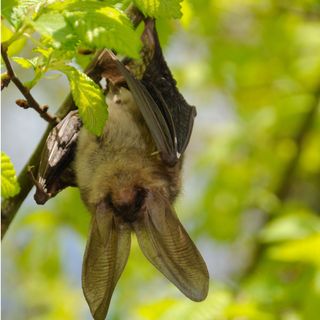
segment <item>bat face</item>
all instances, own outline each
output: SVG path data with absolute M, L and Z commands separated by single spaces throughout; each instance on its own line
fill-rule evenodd
M 204 261 L 175 214 L 172 203 L 180 188 L 180 163 L 170 167 L 162 161 L 148 128 L 130 91 L 124 88 L 112 88 L 107 97 L 109 105 L 109 116 L 103 135 L 98 139 L 82 128 L 79 136 L 78 147 L 76 154 L 75 169 L 78 184 L 82 197 L 92 214 L 91 228 L 84 259 L 82 280 L 84 293 L 94 319 L 105 319 L 114 288 L 126 264 L 130 249 L 131 231 L 135 232 L 141 249 L 148 260 L 187 296 L 196 301 L 204 300 L 208 290 L 208 273 Z

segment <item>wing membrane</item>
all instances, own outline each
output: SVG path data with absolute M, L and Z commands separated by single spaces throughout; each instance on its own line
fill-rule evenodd
M 177 149 L 175 137 L 173 136 L 172 131 L 173 123 L 168 124 L 159 107 L 156 103 L 151 95 L 143 84 L 131 74 L 121 62 L 116 59 L 115 61 L 120 71 L 124 77 L 143 116 L 149 129 L 151 134 L 158 149 L 162 154 L 162 156 L 166 162 L 174 164 L 177 159 Z
M 97 210 L 96 214 L 92 217 L 91 228 L 84 257 L 82 276 L 82 284 L 84 293 L 92 314 L 95 320 L 104 320 L 106 316 L 114 289 L 116 284 L 119 279 L 127 261 L 129 255 L 131 238 L 129 225 L 121 224 L 113 214 L 109 211 L 105 210 L 105 207 L 100 205 Z
M 153 265 L 161 272 L 188 297 L 195 301 L 201 301 L 207 297 L 209 276 L 206 265 L 199 252 L 178 219 L 173 209 L 167 200 L 163 198 L 160 194 L 150 195 L 149 193 L 146 203 L 146 209 L 141 218 L 133 223 L 134 230 L 137 236 L 140 247 L 144 254 Z
M 44 204 L 49 198 L 54 196 L 64 188 L 70 185 L 75 185 L 75 180 L 73 171 L 70 165 L 74 158 L 75 149 L 78 136 L 81 126 L 82 125 L 77 111 L 70 111 L 64 119 L 60 121 L 58 125 L 52 129 L 48 136 L 43 150 L 41 156 L 37 179 L 38 183 L 35 199 L 38 204 Z

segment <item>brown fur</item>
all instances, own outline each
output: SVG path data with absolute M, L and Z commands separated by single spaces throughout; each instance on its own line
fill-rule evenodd
M 77 181 L 83 199 L 91 212 L 95 212 L 97 205 L 111 193 L 115 202 L 124 202 L 133 197 L 135 188 L 141 187 L 149 191 L 159 192 L 173 202 L 179 192 L 180 186 L 180 171 L 181 166 L 179 162 L 173 167 L 169 167 L 164 164 L 156 148 L 148 129 L 130 92 L 122 87 L 111 88 L 107 96 L 107 103 L 109 107 L 109 116 L 102 136 L 98 139 L 82 127 L 79 137 L 75 165 Z

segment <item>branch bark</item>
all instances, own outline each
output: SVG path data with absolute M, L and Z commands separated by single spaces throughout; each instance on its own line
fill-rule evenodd
M 16 86 L 26 99 L 26 103 L 24 104 L 23 108 L 31 108 L 35 110 L 42 118 L 49 122 L 51 122 L 55 124 L 57 123 L 57 117 L 52 116 L 47 112 L 49 107 L 45 106 L 41 107 L 40 105 L 34 98 L 27 87 L 23 85 L 23 83 L 19 80 L 15 74 L 8 57 L 7 52 L 8 48 L 6 46 L 2 45 L 1 46 L 1 54 L 4 62 L 7 69 L 7 75 L 9 79 L 6 84 L 9 84 L 9 80 L 11 80 Z M 18 103 L 18 101 L 22 101 L 21 100 L 17 100 L 17 105 L 22 106 L 22 105 Z

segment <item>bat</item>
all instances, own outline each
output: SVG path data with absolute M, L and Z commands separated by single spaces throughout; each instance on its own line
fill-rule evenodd
M 104 75 L 107 81 L 106 98 L 109 114 L 103 133 L 99 138 L 82 127 L 76 112 L 66 117 L 48 137 L 49 144 L 42 160 L 45 164 L 41 164 L 38 176 L 37 198 L 43 202 L 60 191 L 69 184 L 78 186 L 82 199 L 92 215 L 90 230 L 83 261 L 82 280 L 83 291 L 94 320 L 101 320 L 106 318 L 112 294 L 126 264 L 130 252 L 131 232 L 135 233 L 140 247 L 146 258 L 182 292 L 189 298 L 195 301 L 201 301 L 207 297 L 209 278 L 207 267 L 201 255 L 176 215 L 173 204 L 181 188 L 181 172 L 184 152 L 188 144 L 196 112 L 195 107 L 188 105 L 176 87 L 176 83 L 164 59 L 155 28 L 154 19 L 145 19 L 144 46 L 150 57 L 140 80 L 131 70 L 138 68 L 134 61 L 120 62 L 112 52 L 105 52 L 105 70 Z M 48 159 L 60 160 L 59 168 L 52 160 L 50 165 Z

